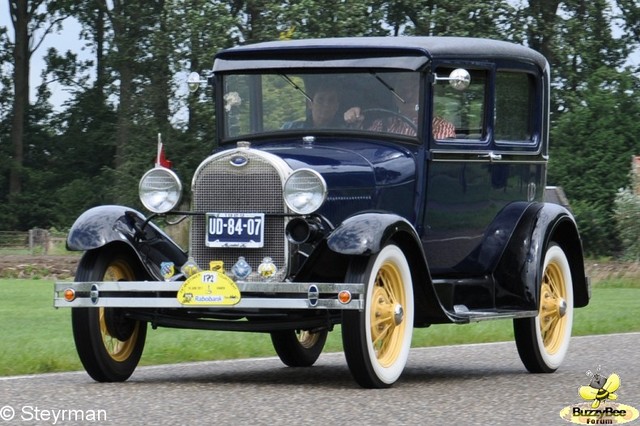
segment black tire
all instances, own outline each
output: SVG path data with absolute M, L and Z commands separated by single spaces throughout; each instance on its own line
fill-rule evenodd
M 532 373 L 552 373 L 561 365 L 567 353 L 571 336 L 573 317 L 573 288 L 570 267 L 567 257 L 561 247 L 552 242 L 548 248 L 544 258 L 542 278 L 540 289 L 539 312 L 535 318 L 517 319 L 513 320 L 515 341 L 519 355 L 526 369 Z
M 271 333 L 271 339 L 275 350 L 281 361 L 286 365 L 290 367 L 310 367 L 316 362 L 324 347 L 328 334 L 328 330 L 321 330 L 313 333 L 305 330 L 285 330 Z
M 87 373 L 97 382 L 120 382 L 128 379 L 137 366 L 143 351 L 147 332 L 146 323 L 129 319 L 123 316 L 122 308 L 72 308 L 72 324 L 74 340 L 79 357 Z M 86 252 L 79 263 L 75 279 L 77 281 L 130 281 L 140 279 L 138 262 L 132 255 L 118 252 L 112 249 L 100 249 Z
M 342 322 L 342 336 L 345 355 L 351 374 L 359 385 L 366 388 L 384 388 L 392 386 L 403 372 L 410 349 L 413 329 L 414 307 L 411 271 L 407 260 L 401 249 L 394 245 L 387 245 L 376 255 L 366 260 L 354 259 L 350 265 L 346 278 L 346 282 L 364 282 L 366 286 L 365 306 L 363 311 L 344 311 Z

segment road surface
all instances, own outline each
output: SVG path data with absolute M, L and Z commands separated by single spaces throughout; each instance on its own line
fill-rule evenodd
M 601 366 L 603 374 L 617 373 L 621 379 L 617 402 L 640 409 L 640 333 L 622 334 L 573 338 L 569 354 L 561 368 L 554 374 L 533 375 L 525 372 L 512 342 L 412 349 L 405 373 L 392 389 L 368 390 L 359 388 L 351 378 L 342 353 L 323 354 L 313 368 L 287 368 L 276 358 L 206 362 L 138 368 L 130 380 L 124 383 L 95 383 L 83 372 L 79 372 L 0 378 L 0 425 L 102 424 L 117 425 L 218 425 L 222 424 L 279 425 L 419 425 L 477 425 L 481 424 L 530 425 L 570 425 L 558 416 L 563 407 L 585 403 L 578 394 L 578 387 L 590 384 L 586 372 Z M 640 419 L 630 423 L 640 425 Z

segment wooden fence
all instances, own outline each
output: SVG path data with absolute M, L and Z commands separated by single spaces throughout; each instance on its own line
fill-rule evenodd
M 33 255 L 44 254 L 48 254 L 57 245 L 64 245 L 65 237 L 63 233 L 53 233 L 48 230 L 35 228 L 28 231 L 0 231 L 0 253 L 11 254 L 29 254 Z

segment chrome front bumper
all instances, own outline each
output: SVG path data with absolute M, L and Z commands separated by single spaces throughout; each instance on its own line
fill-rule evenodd
M 166 308 L 238 310 L 247 309 L 272 309 L 276 310 L 291 309 L 362 310 L 364 305 L 364 283 L 304 283 L 270 282 L 264 283 L 239 281 L 235 283 L 240 292 L 241 298 L 236 304 L 220 306 L 183 304 L 177 299 L 177 294 L 184 282 L 171 281 L 167 282 L 153 281 L 121 281 L 117 282 L 57 282 L 54 286 L 54 308 L 71 307 Z M 350 300 L 344 304 L 347 292 Z M 343 301 L 338 300 L 342 295 Z

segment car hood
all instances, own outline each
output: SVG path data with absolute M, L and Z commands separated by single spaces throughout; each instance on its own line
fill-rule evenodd
M 320 140 L 309 143 L 291 141 L 283 143 L 271 144 L 261 144 L 254 147 L 274 154 L 282 158 L 292 169 L 311 168 L 322 174 L 329 188 L 348 187 L 378 187 L 393 186 L 415 180 L 415 153 L 401 146 L 372 141 L 340 141 L 332 140 Z

